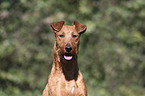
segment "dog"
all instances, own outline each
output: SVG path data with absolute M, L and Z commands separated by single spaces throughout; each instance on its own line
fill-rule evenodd
M 42 96 L 87 96 L 87 89 L 85 85 L 83 77 L 78 67 L 77 59 L 78 55 L 78 51 L 80 40 L 80 38 L 81 34 L 85 32 L 87 28 L 86 25 L 80 24 L 79 22 L 75 21 L 72 23 L 72 26 L 66 25 L 63 24 L 66 22 L 62 21 L 59 21 L 61 22 L 56 22 L 51 24 L 51 29 L 55 34 L 56 40 L 54 44 L 53 51 L 54 56 L 52 70 L 51 68 L 51 72 L 48 78 L 48 82 L 43 92 Z

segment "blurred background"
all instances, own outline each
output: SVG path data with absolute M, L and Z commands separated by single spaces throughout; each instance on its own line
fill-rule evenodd
M 145 0 L 0 0 L 0 96 L 41 96 L 47 82 L 48 76 L 50 72 L 52 66 L 53 56 L 53 44 L 55 40 L 54 33 L 51 31 L 49 26 L 51 22 L 65 21 L 65 24 L 71 25 L 74 20 L 75 20 L 83 24 L 87 25 L 87 31 L 81 36 L 81 40 L 78 59 L 79 63 L 79 67 L 84 77 L 87 86 L 88 92 L 88 96 L 145 96 Z

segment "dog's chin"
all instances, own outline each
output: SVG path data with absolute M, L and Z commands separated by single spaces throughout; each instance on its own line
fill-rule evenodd
M 64 59 L 68 61 L 72 60 L 73 57 L 72 54 L 67 54 L 69 53 L 65 54 L 64 55 Z

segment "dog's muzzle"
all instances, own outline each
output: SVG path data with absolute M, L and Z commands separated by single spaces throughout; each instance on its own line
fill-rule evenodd
M 72 51 L 72 47 L 70 46 L 65 46 L 65 49 L 67 53 L 65 54 L 64 55 L 64 59 L 67 60 L 71 60 L 73 56 L 72 55 L 71 53 L 68 53 Z

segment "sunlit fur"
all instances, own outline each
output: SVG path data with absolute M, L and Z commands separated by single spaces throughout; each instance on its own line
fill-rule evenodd
M 53 52 L 54 54 L 54 59 L 52 69 L 48 79 L 48 84 L 47 84 L 42 96 L 87 96 L 87 92 L 86 87 L 84 82 L 83 77 L 78 67 L 77 58 L 78 50 L 80 39 L 80 34 L 76 31 L 75 26 L 75 25 L 72 26 L 64 25 L 63 26 L 59 32 L 55 32 L 56 40 L 54 44 Z M 65 46 L 71 46 L 72 48 L 73 49 L 68 53 L 70 54 L 72 55 L 72 59 L 70 60 L 69 61 L 64 59 L 64 55 L 69 52 L 67 52 L 65 49 Z

